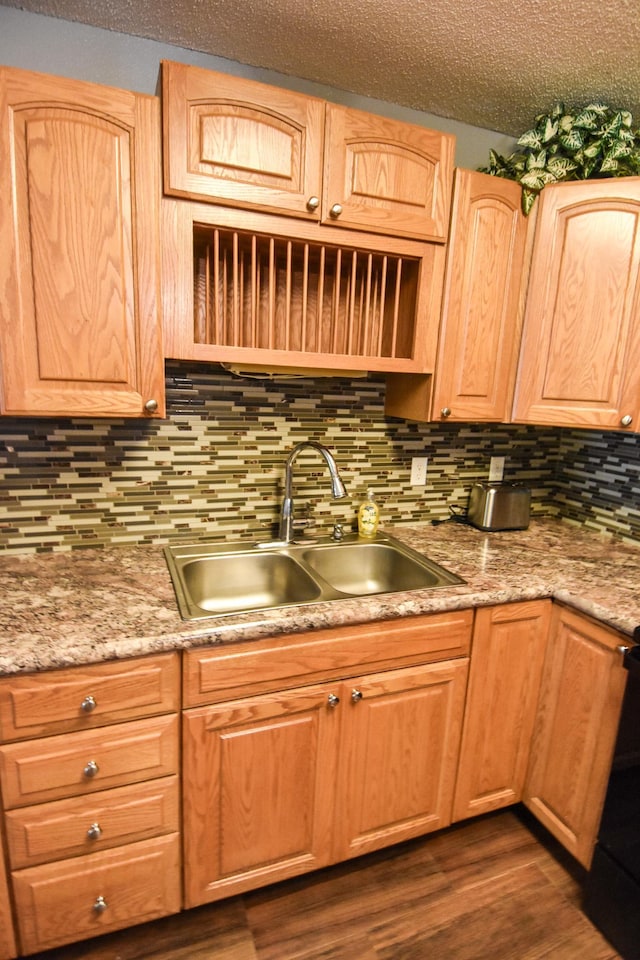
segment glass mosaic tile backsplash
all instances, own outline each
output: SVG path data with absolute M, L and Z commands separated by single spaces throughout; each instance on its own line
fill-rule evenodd
M 297 516 L 307 516 L 318 533 L 329 532 L 335 521 L 351 527 L 366 487 L 375 488 L 383 522 L 408 523 L 448 517 L 450 509 L 464 509 L 472 482 L 488 479 L 490 456 L 505 457 L 505 479 L 526 482 L 532 489 L 532 515 L 554 515 L 632 540 L 640 540 L 640 443 L 636 435 L 520 426 L 414 424 L 384 416 L 384 377 L 372 376 L 360 379 L 327 378 L 268 381 L 241 378 L 213 365 L 172 363 L 167 366 L 168 418 L 163 421 L 26 419 L 0 419 L 0 550 L 22 552 L 208 539 L 271 537 L 281 502 L 285 460 L 292 446 L 305 438 L 320 441 L 334 452 L 350 497 L 332 502 L 325 464 L 315 453 L 303 453 L 295 463 L 294 492 Z M 410 486 L 411 457 L 429 457 L 426 486 Z

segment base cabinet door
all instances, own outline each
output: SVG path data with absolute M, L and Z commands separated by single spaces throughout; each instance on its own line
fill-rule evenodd
M 625 641 L 624 637 L 567 608 L 554 605 L 549 647 L 544 669 L 539 705 L 524 796 L 524 803 L 561 843 L 588 869 L 592 859 L 614 748 L 626 677 L 619 648 Z
M 335 779 L 336 745 L 340 714 L 332 698 L 337 696 L 337 689 L 322 685 L 186 711 L 183 732 L 185 906 L 190 907 L 324 866 L 330 861 L 330 836 Z
M 13 929 L 13 921 L 9 897 L 8 883 L 2 851 L 4 847 L 2 819 L 0 817 L 0 960 L 13 960 L 17 955 L 17 947 Z
M 543 600 L 481 608 L 476 611 L 467 701 L 453 816 L 456 821 L 521 801 L 528 762 L 531 737 L 535 719 L 551 614 L 551 600 Z
M 340 695 L 343 714 L 342 745 L 338 778 L 335 860 L 342 860 L 447 826 L 451 821 L 451 810 L 462 723 L 468 663 L 466 658 L 358 678 L 343 683 Z

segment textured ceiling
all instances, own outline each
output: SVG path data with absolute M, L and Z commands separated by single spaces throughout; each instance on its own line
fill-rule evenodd
M 631 111 L 640 126 L 640 21 L 638 0 L 359 0 L 100 0 L 0 0 L 5 5 L 160 41 L 310 80 L 515 136 L 529 127 L 535 114 L 548 110 L 557 98 L 576 107 L 597 99 Z

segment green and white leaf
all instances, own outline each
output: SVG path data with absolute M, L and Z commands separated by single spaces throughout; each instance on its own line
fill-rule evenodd
M 604 173 L 607 172 L 613 174 L 618 170 L 618 162 L 616 159 L 606 156 L 603 160 L 600 166 L 600 171 Z
M 547 151 L 543 149 L 537 153 L 529 155 L 526 162 L 527 170 L 532 170 L 545 169 L 547 162 Z
M 543 169 L 535 169 L 524 174 L 520 179 L 521 184 L 533 190 L 540 190 L 549 183 L 556 182 L 556 178 L 550 173 Z
M 573 126 L 584 129 L 593 130 L 597 128 L 598 124 L 598 115 L 595 111 L 586 109 L 580 112 L 573 122 Z
M 556 180 L 561 180 L 568 179 L 570 174 L 574 172 L 577 168 L 577 164 L 569 158 L 563 157 L 554 157 L 547 163 L 547 170 L 554 176 Z
M 567 133 L 560 136 L 560 143 L 568 152 L 575 152 L 582 148 L 584 141 L 582 133 L 574 127 L 572 130 Z
M 593 112 L 597 114 L 602 117 L 606 116 L 610 111 L 610 107 L 606 105 L 599 102 L 594 102 L 596 103 L 591 103 L 584 108 L 585 111 Z
M 530 212 L 538 194 L 538 191 L 533 191 L 523 187 L 522 196 L 522 207 L 523 213 L 527 216 Z
M 536 129 L 532 129 L 523 133 L 517 141 L 517 145 L 537 150 L 541 148 L 542 144 L 542 140 L 539 133 Z
M 590 143 L 583 148 L 582 154 L 586 157 L 591 159 L 596 157 L 602 152 L 603 146 L 603 140 L 597 140 Z

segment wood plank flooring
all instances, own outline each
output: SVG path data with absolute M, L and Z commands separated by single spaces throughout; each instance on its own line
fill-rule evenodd
M 618 955 L 580 910 L 581 868 L 520 807 L 461 823 L 445 831 L 300 878 L 128 930 L 33 956 L 36 960 L 544 960 L 616 960 Z

